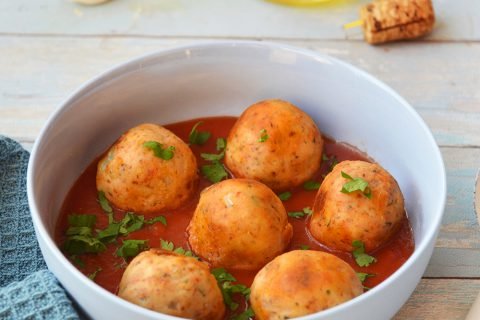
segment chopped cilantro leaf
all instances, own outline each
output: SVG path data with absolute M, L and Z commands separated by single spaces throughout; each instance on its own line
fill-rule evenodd
M 71 255 L 69 258 L 72 262 L 80 268 L 84 268 L 85 266 L 85 262 L 82 260 L 76 255 Z
M 109 243 L 114 241 L 117 237 L 119 235 L 120 223 L 110 223 L 105 229 L 97 231 L 97 239 L 98 239 L 105 243 Z
M 97 217 L 93 215 L 79 215 L 73 214 L 68 216 L 69 227 L 66 232 L 67 238 L 63 245 L 63 250 L 70 255 L 76 255 L 86 253 L 94 253 L 103 252 L 106 248 L 104 244 L 97 239 L 93 237 L 93 227 Z
M 217 281 L 218 285 L 221 290 L 223 298 L 225 303 L 229 308 L 229 309 L 233 311 L 237 309 L 239 305 L 233 299 L 233 294 L 238 293 L 244 296 L 245 300 L 249 301 L 248 300 L 250 293 L 250 289 L 244 285 L 240 284 L 231 284 L 236 281 L 235 277 L 229 273 L 223 268 L 216 268 L 211 271 Z
M 169 160 L 173 158 L 174 154 L 175 147 L 174 146 L 170 146 L 167 148 L 163 148 L 163 145 L 158 142 L 154 141 L 147 141 L 143 143 L 144 147 L 153 151 L 155 156 L 164 160 Z
M 311 208 L 310 207 L 306 207 L 301 210 L 303 211 L 297 211 L 289 212 L 286 214 L 290 217 L 299 219 L 312 214 L 313 212 Z
M 174 250 L 174 246 L 173 242 L 165 241 L 167 240 L 160 239 L 161 244 L 161 248 L 168 251 L 172 251 Z
M 161 239 L 160 238 L 161 248 L 164 250 L 170 251 L 175 253 L 189 257 L 192 257 L 198 260 L 198 258 L 193 252 L 189 250 L 185 250 L 184 248 L 180 247 L 175 248 L 173 242 L 168 241 Z
M 206 160 L 209 161 L 219 161 L 223 159 L 225 154 L 223 150 L 221 153 L 217 154 L 215 154 L 201 153 L 201 157 Z
M 352 242 L 352 247 L 353 245 L 354 249 L 352 253 L 354 257 L 357 264 L 361 267 L 365 267 L 377 261 L 377 259 L 365 253 L 365 249 L 364 244 L 361 240 L 356 240 Z
M 362 283 L 365 282 L 366 279 L 370 277 L 374 277 L 375 275 L 376 274 L 372 274 L 360 272 L 356 272 L 357 276 Z
M 72 214 L 68 215 L 68 223 L 70 227 L 87 227 L 92 228 L 96 222 L 96 217 L 95 215 L 85 214 Z
M 165 226 L 167 226 L 167 221 L 165 217 L 166 216 L 158 216 L 151 219 L 147 220 L 144 221 L 145 224 L 153 224 L 159 222 Z
M 303 188 L 308 191 L 311 191 L 316 190 L 320 188 L 320 182 L 309 180 L 311 181 L 307 181 L 303 184 Z
M 291 198 L 292 194 L 293 193 L 286 191 L 288 192 L 284 192 L 278 195 L 278 196 L 282 201 L 286 201 Z
M 77 235 L 88 236 L 92 236 L 92 228 L 90 227 L 69 227 L 66 232 L 66 235 L 69 236 Z
M 267 131 L 266 129 L 262 129 L 261 131 L 260 129 L 260 139 L 259 137 L 258 142 L 264 143 L 263 142 L 267 141 L 267 140 L 269 137 L 268 133 L 267 135 Z
M 98 191 L 98 200 L 102 209 L 107 213 L 113 213 L 113 210 L 109 203 L 109 202 L 106 197 L 104 192 L 102 191 Z
M 127 258 L 134 257 L 140 253 L 142 251 L 146 250 L 148 247 L 148 240 L 124 240 L 122 246 L 118 248 L 116 252 L 117 256 L 122 257 L 125 259 Z
M 307 245 L 300 245 L 299 248 L 301 250 L 308 250 L 311 248 Z
M 123 235 L 127 235 L 132 232 L 141 229 L 143 225 L 144 221 L 144 216 L 142 215 L 136 215 L 135 213 L 131 212 L 127 212 L 124 217 L 120 223 L 119 234 Z
M 236 281 L 236 278 L 232 275 L 225 270 L 227 269 L 221 268 L 216 268 L 212 270 L 211 271 L 211 272 L 214 276 L 216 278 L 217 282 L 223 282 L 227 281 L 234 282 Z
M 198 122 L 193 126 L 191 131 L 189 135 L 189 143 L 192 145 L 196 144 L 197 145 L 203 145 L 210 138 L 211 134 L 210 132 L 202 132 L 197 130 L 197 127 L 204 123 L 201 121 L 199 122 Z
M 342 177 L 350 181 L 344 184 L 341 190 L 342 193 L 344 193 L 348 194 L 357 191 L 361 191 L 367 198 L 371 199 L 372 194 L 370 189 L 368 186 L 368 182 L 363 179 L 359 177 L 357 178 L 353 178 L 345 172 L 341 171 L 341 173 Z
M 322 161 L 326 161 L 330 160 L 330 159 L 324 152 L 322 155 Z
M 72 235 L 74 236 L 69 236 L 63 245 L 63 249 L 69 254 L 76 255 L 86 253 L 97 253 L 105 251 L 106 249 L 105 245 L 99 240 L 91 236 L 81 235 Z
M 230 318 L 230 320 L 248 320 L 255 316 L 254 312 L 251 307 L 249 307 L 243 312 Z
M 94 281 L 94 280 L 99 272 L 103 270 L 101 269 L 103 268 L 97 267 L 97 269 L 93 272 L 88 275 L 88 278 L 93 281 Z
M 214 164 L 209 165 L 205 165 L 200 168 L 201 169 L 201 173 L 209 180 L 214 183 L 218 182 L 222 180 L 228 176 L 226 171 L 224 167 L 221 163 L 217 162 L 212 163 Z
M 216 143 L 216 149 L 217 151 L 221 151 L 225 149 L 226 147 L 226 139 L 224 138 L 217 138 Z

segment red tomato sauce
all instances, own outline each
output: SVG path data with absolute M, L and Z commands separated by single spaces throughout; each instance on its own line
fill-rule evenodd
M 141 230 L 135 231 L 124 237 L 119 237 L 117 243 L 107 244 L 107 250 L 99 254 L 84 254 L 80 256 L 81 265 L 76 264 L 80 271 L 88 275 L 101 268 L 94 280 L 98 285 L 115 294 L 127 263 L 123 258 L 116 256 L 115 252 L 123 239 L 147 240 L 150 248 L 160 248 L 160 239 L 173 242 L 175 246 L 189 249 L 186 230 L 199 198 L 200 191 L 213 183 L 201 176 L 197 192 L 185 205 L 178 209 L 150 214 L 136 213 L 143 214 L 146 220 L 162 214 L 166 217 L 167 227 L 160 223 L 144 226 Z M 294 229 L 294 235 L 286 251 L 298 249 L 307 245 L 309 249 L 329 252 L 339 257 L 351 265 L 355 271 L 375 275 L 366 279 L 364 287 L 373 288 L 391 275 L 407 260 L 414 250 L 414 240 L 410 224 L 406 215 L 399 230 L 388 242 L 374 252 L 368 252 L 378 260 L 368 267 L 359 267 L 350 253 L 334 251 L 322 245 L 311 236 L 307 228 L 309 218 L 288 218 Z M 98 203 L 96 184 L 96 173 L 99 157 L 85 170 L 72 187 L 65 200 L 57 223 L 55 236 L 57 244 L 61 247 L 66 238 L 65 233 L 68 228 L 68 215 L 73 213 L 78 214 L 93 214 L 97 215 L 96 229 L 104 229 L 108 224 L 108 218 Z M 200 157 L 200 153 L 219 153 L 216 149 L 216 139 L 220 137 L 226 138 L 237 117 L 215 117 L 190 120 L 165 126 L 184 141 L 188 142 L 189 133 L 196 122 L 203 121 L 199 131 L 208 131 L 212 134 L 209 140 L 202 146 L 192 145 L 191 148 L 196 157 L 198 166 L 209 163 Z M 364 154 L 350 146 L 324 137 L 324 153 L 329 159 L 324 161 L 314 180 L 321 182 L 335 161 L 352 160 L 373 161 Z M 283 202 L 287 212 L 300 211 L 306 207 L 313 207 L 316 191 L 307 191 L 301 186 L 290 190 L 292 197 Z M 256 272 L 228 270 L 242 284 L 250 287 Z M 113 207 L 115 220 L 120 220 L 125 216 L 125 212 Z M 246 302 L 240 300 L 240 307 L 235 313 L 243 311 Z M 229 318 L 228 312 L 224 319 Z

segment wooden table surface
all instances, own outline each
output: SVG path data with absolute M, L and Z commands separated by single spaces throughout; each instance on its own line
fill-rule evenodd
M 29 150 L 49 116 L 69 94 L 88 79 L 117 64 L 142 54 L 200 41 L 218 41 L 224 39 L 244 39 L 281 42 L 334 56 L 350 63 L 374 75 L 398 92 L 412 104 L 431 129 L 442 152 L 447 169 L 448 196 L 444 219 L 434 253 L 424 276 L 413 295 L 394 319 L 464 319 L 480 288 L 480 232 L 473 205 L 475 176 L 480 164 L 480 0 L 433 0 L 438 20 L 434 33 L 419 41 L 395 43 L 376 47 L 363 43 L 360 30 L 350 30 L 345 34 L 342 24 L 358 19 L 358 9 L 365 1 L 338 0 L 331 4 L 305 8 L 286 7 L 261 0 L 117 0 L 95 7 L 82 6 L 65 0 L 0 0 L 0 134 L 16 139 Z

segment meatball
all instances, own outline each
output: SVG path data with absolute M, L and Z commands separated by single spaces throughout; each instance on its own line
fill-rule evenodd
M 304 250 L 296 250 L 280 255 L 261 269 L 254 279 L 251 289 L 250 303 L 255 313 L 256 319 L 261 320 L 289 319 L 306 315 L 330 308 L 354 298 L 363 292 L 363 287 L 355 272 L 346 262 L 331 254 L 318 251 Z
M 153 124 L 142 124 L 127 131 L 110 149 L 101 159 L 98 164 L 96 180 L 98 190 L 104 192 L 107 199 L 120 209 L 147 213 L 167 209 L 173 209 L 182 205 L 193 193 L 198 180 L 196 160 L 189 146 L 174 134 L 161 126 Z
M 401 224 L 402 220 L 405 216 L 403 195 L 396 181 L 387 171 L 377 164 L 363 161 L 344 161 L 334 167 L 332 172 L 327 175 L 317 193 L 314 205 L 312 217 L 309 225 L 310 231 L 314 238 L 330 248 L 337 250 L 348 251 L 353 251 L 352 241 L 359 240 L 363 242 L 367 251 L 371 251 L 379 247 L 394 234 Z M 343 187 L 347 182 L 351 182 L 359 177 L 369 184 L 364 191 L 359 190 L 348 193 L 341 192 Z M 350 177 L 343 177 L 346 173 Z
M 254 180 L 240 179 L 229 179 L 213 185 L 202 192 L 192 219 L 187 229 L 190 246 L 195 253 L 215 267 L 222 267 L 240 270 L 257 270 L 276 256 L 283 252 L 291 239 L 293 231 L 292 227 L 288 222 L 287 213 L 281 201 L 272 190 L 263 184 Z
M 175 253 L 157 249 L 151 249 L 141 253 L 132 260 L 126 269 L 119 285 L 118 296 L 140 306 L 156 311 L 175 316 L 200 320 L 209 320 L 222 319 L 225 311 L 225 307 L 221 292 L 214 277 L 205 263 L 198 261 L 194 258 L 175 254 Z
M 289 102 L 278 100 L 266 100 L 257 103 L 246 109 L 233 127 L 228 137 L 225 158 L 225 163 L 234 176 L 238 178 L 246 178 L 258 180 L 276 191 L 282 191 L 299 185 L 311 178 L 320 168 L 323 145 L 323 140 L 320 132 L 311 118 L 304 112 Z

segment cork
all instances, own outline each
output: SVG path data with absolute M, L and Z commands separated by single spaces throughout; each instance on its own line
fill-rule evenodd
M 433 28 L 435 21 L 435 17 L 433 7 L 431 0 L 377 0 L 362 7 L 360 11 L 361 20 L 363 21 L 363 27 L 365 40 L 371 44 L 377 44 L 391 41 L 416 38 L 424 35 L 430 32 Z

